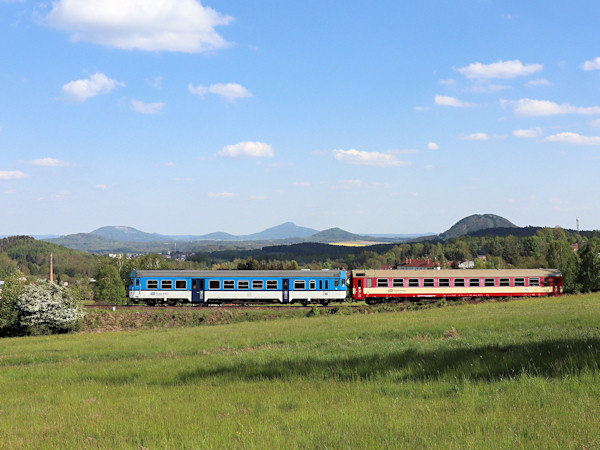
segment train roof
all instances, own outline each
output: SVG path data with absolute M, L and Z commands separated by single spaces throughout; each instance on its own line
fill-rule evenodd
M 562 275 L 560 271 L 556 269 L 449 269 L 447 270 L 352 270 L 352 277 L 359 277 L 388 278 L 474 278 L 497 277 L 561 277 Z
M 226 277 L 235 278 L 251 278 L 260 277 L 264 278 L 275 277 L 279 277 L 296 278 L 300 277 L 319 278 L 338 278 L 345 272 L 341 270 L 134 270 L 131 274 L 132 277 L 172 277 L 195 278 L 222 278 Z

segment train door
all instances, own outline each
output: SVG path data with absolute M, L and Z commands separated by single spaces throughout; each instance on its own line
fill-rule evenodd
M 282 302 L 286 303 L 289 302 L 289 279 L 283 279 L 282 282 L 282 292 L 283 290 Z
M 205 302 L 205 279 L 192 279 L 192 302 Z

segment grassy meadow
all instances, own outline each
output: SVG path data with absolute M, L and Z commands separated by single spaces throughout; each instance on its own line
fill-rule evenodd
M 0 448 L 334 448 L 428 447 L 441 448 L 600 448 L 600 294 L 556 298 L 470 304 L 420 310 L 293 317 L 220 325 L 0 339 Z

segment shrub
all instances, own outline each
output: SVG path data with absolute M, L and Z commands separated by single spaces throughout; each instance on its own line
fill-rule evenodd
M 19 318 L 19 324 L 23 332 L 27 334 L 46 334 L 67 332 L 77 329 L 80 321 L 85 315 L 80 303 L 75 300 L 71 293 L 65 288 L 45 280 L 38 280 L 37 284 L 25 286 L 19 296 L 16 306 Z

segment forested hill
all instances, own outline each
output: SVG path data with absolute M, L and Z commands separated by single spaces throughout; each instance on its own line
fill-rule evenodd
M 19 269 L 24 275 L 33 275 L 45 278 L 49 277 L 50 253 L 53 254 L 54 273 L 58 279 L 90 277 L 96 268 L 96 259 L 93 255 L 73 250 L 54 244 L 37 240 L 28 236 L 11 236 L 0 240 L 0 280 Z
M 477 233 L 491 229 L 500 228 L 510 229 L 511 228 L 519 228 L 514 224 L 505 218 L 492 214 L 485 214 L 481 215 L 472 215 L 464 218 L 458 222 L 445 232 L 439 235 L 440 238 L 446 240 L 455 237 Z

